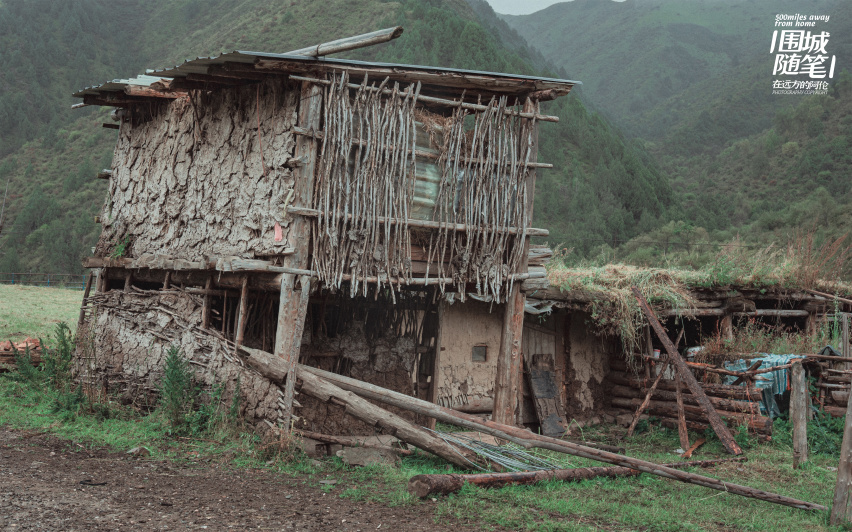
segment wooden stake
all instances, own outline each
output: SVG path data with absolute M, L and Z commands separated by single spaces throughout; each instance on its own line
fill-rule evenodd
M 125 274 L 125 281 L 123 291 L 126 292 L 130 292 L 131 287 L 132 285 L 132 281 L 133 275 L 132 270 L 127 270 Z
M 164 280 L 163 285 L 163 290 L 168 290 L 170 286 L 170 281 L 171 271 L 166 271 Z
M 238 316 L 237 327 L 235 342 L 238 346 L 243 344 L 248 312 L 247 304 L 248 292 L 248 275 L 244 275 L 241 288 Z
M 800 468 L 802 464 L 808 461 L 807 425 L 808 419 L 808 396 L 806 376 L 801 360 L 793 363 L 791 379 L 790 416 L 793 426 L 793 468 Z
M 708 399 L 705 393 L 665 332 L 662 326 L 638 289 L 634 286 L 632 290 L 650 324 L 665 347 L 668 354 L 668 358 L 674 365 L 679 375 L 706 413 L 709 422 L 728 452 L 735 455 L 739 455 L 743 453 L 725 424 Z
M 850 500 L 850 486 L 852 486 L 852 397 L 847 402 L 845 425 L 841 448 L 837 479 L 831 512 L 830 525 L 840 525 L 852 523 L 852 500 Z
M 850 352 L 849 313 L 843 313 L 841 316 L 841 356 L 848 359 L 852 355 Z M 846 363 L 843 368 L 847 370 L 852 369 L 852 364 Z

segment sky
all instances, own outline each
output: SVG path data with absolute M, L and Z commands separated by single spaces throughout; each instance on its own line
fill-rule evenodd
M 567 0 L 486 0 L 497 13 L 515 15 L 519 15 L 528 14 L 539 11 L 553 4 L 566 1 Z

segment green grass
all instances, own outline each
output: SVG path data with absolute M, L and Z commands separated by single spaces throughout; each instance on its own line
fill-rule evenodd
M 83 291 L 57 288 L 36 287 L 19 285 L 0 285 L 0 341 L 12 340 L 19 341 L 29 337 L 46 339 L 51 336 L 57 323 L 66 322 L 75 330 L 82 299 Z
M 421 501 L 406 492 L 407 479 L 417 474 L 459 472 L 441 460 L 421 452 L 402 460 L 400 467 L 378 466 L 351 469 L 335 457 L 316 463 L 298 455 L 292 460 L 270 460 L 255 435 L 233 432 L 203 438 L 172 438 L 161 415 L 144 415 L 114 403 L 94 414 L 84 409 L 75 416 L 55 407 L 58 392 L 14 380 L 14 374 L 0 375 L 0 424 L 23 430 L 49 433 L 88 446 L 103 446 L 118 452 L 142 445 L 150 450 L 154 459 L 186 461 L 211 460 L 237 467 L 269 469 L 323 488 L 335 496 L 391 506 L 427 506 L 433 508 L 438 521 L 444 516 L 476 521 L 485 529 L 498 526 L 515 530 L 728 530 L 829 530 L 827 512 L 806 512 L 647 475 L 633 478 L 591 480 L 578 483 L 547 482 L 539 485 L 491 490 L 469 487 L 454 495 Z M 830 506 L 836 474 L 827 468 L 837 466 L 838 456 L 815 455 L 801 471 L 792 469 L 792 451 L 786 439 L 778 438 L 786 443 L 762 444 L 743 442 L 749 461 L 745 463 L 732 463 L 694 472 Z M 678 436 L 672 431 L 653 427 L 624 442 L 628 455 L 660 463 L 677 461 Z M 602 465 L 589 460 L 547 452 L 540 453 L 564 467 Z M 701 448 L 694 459 L 725 457 L 723 447 L 714 439 Z M 607 439 L 613 436 L 600 429 L 596 432 L 585 431 L 588 439 Z M 327 487 L 316 483 L 330 474 L 340 482 Z

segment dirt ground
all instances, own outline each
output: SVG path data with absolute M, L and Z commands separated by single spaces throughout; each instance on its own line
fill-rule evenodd
M 462 522 L 446 517 L 434 521 L 435 503 L 428 501 L 418 505 L 392 508 L 380 504 L 344 499 L 336 495 L 349 485 L 344 474 L 327 494 L 317 487 L 318 479 L 306 480 L 260 470 L 240 470 L 209 463 L 183 464 L 139 458 L 100 449 L 90 450 L 73 442 L 38 433 L 31 434 L 0 427 L 0 530 L 60 530 L 64 531 L 103 530 L 205 530 L 248 529 L 315 531 L 352 531 L 383 530 L 406 531 L 464 531 L 481 529 L 475 522 Z

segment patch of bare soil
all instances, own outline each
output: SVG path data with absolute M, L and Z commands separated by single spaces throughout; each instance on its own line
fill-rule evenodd
M 21 433 L 0 426 L 0 530 L 51 530 L 74 531 L 107 530 L 241 530 L 245 529 L 319 531 L 465 531 L 482 529 L 474 522 L 463 522 L 443 516 L 436 522 L 434 504 L 430 501 L 410 506 L 390 508 L 381 504 L 340 498 L 337 494 L 350 486 L 344 473 L 328 494 L 316 487 L 317 479 L 294 478 L 266 471 L 237 469 L 211 464 L 185 464 L 136 458 L 100 449 L 91 450 L 69 441 L 42 434 Z

